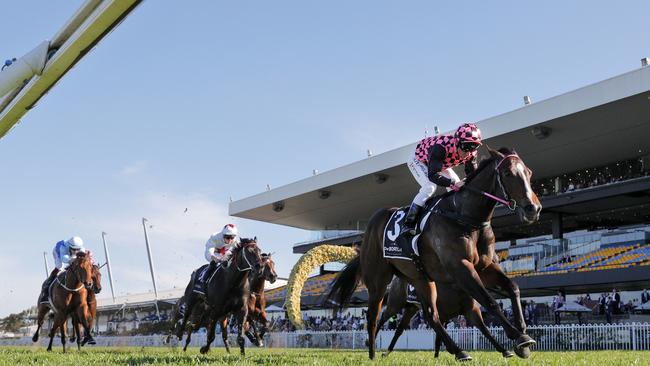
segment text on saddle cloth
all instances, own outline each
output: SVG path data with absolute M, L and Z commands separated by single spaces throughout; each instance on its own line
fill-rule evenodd
M 409 303 L 420 305 L 420 302 L 418 297 L 414 286 L 408 283 L 406 291 L 407 293 L 406 301 Z
M 405 235 L 400 239 L 400 233 L 403 225 L 403 221 L 406 215 L 406 209 L 395 210 L 388 221 L 384 230 L 383 241 L 383 252 L 384 258 L 399 259 L 412 261 L 411 254 L 419 255 L 418 240 L 423 229 L 432 211 L 436 206 L 440 199 L 436 199 L 434 203 L 426 206 L 426 210 L 420 219 L 416 227 L 418 233 L 411 237 L 411 235 Z M 403 247 L 408 244 L 410 247 Z

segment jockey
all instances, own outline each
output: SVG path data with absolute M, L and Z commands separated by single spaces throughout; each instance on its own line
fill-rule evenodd
M 240 243 L 240 239 L 238 235 L 238 228 L 233 224 L 228 224 L 223 227 L 222 231 L 212 234 L 205 245 L 205 257 L 209 264 L 208 268 L 204 270 L 199 278 L 200 284 L 205 284 L 206 280 L 213 274 L 219 264 L 226 263 L 230 258 L 232 254 L 232 249 Z
M 75 259 L 78 252 L 86 252 L 82 239 L 78 236 L 74 236 L 67 240 L 62 240 L 56 243 L 53 249 L 53 254 L 55 266 L 50 275 L 43 284 L 42 291 L 46 292 L 53 280 L 55 279 L 56 275 L 67 267 L 71 261 Z
M 474 171 L 477 166 L 476 160 L 478 147 L 482 144 L 481 139 L 481 133 L 478 127 L 472 123 L 465 123 L 460 126 L 453 135 L 441 135 L 429 137 L 420 141 L 416 147 L 414 157 L 407 165 L 414 177 L 421 187 L 414 199 L 406 216 L 402 233 L 408 232 L 415 235 L 415 226 L 419 213 L 426 202 L 434 193 L 438 185 L 457 191 L 464 185 L 452 168 L 464 163 L 466 175 Z

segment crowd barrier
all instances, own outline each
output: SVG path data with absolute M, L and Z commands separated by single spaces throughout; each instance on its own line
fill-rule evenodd
M 539 326 L 529 327 L 527 333 L 538 342 L 533 350 L 544 351 L 628 350 L 650 350 L 650 323 L 628 323 L 626 324 L 604 324 Z M 346 331 L 324 332 L 305 331 L 291 332 L 272 332 L 265 336 L 266 347 L 277 348 L 321 348 L 344 349 L 364 349 L 368 333 L 364 331 Z M 145 336 L 96 336 L 97 346 L 136 347 L 175 347 L 179 345 L 175 338 L 170 345 L 165 343 L 166 336 L 158 335 Z M 397 342 L 395 349 L 410 350 L 430 350 L 434 348 L 436 334 L 430 329 L 406 330 Z M 454 328 L 446 330 L 461 348 L 467 350 L 493 350 L 492 346 L 477 328 Z M 10 339 L 0 339 L 0 346 L 29 346 L 33 345 L 30 337 Z M 494 337 L 507 348 L 512 349 L 513 344 L 506 336 L 502 328 L 489 328 Z M 377 339 L 377 345 L 379 349 L 387 348 L 393 336 L 394 331 L 381 331 Z M 196 347 L 206 343 L 206 334 L 193 334 L 191 345 Z M 212 347 L 223 347 L 221 336 L 218 334 Z M 46 347 L 49 337 L 41 337 L 40 344 Z M 236 345 L 236 335 L 232 334 L 230 338 L 230 345 Z M 56 336 L 55 345 L 60 346 L 60 338 Z M 247 340 L 247 347 L 251 346 Z

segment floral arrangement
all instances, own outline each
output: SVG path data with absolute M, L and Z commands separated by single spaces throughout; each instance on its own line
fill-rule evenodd
M 287 286 L 287 290 L 285 306 L 287 310 L 288 318 L 297 329 L 304 329 L 301 311 L 301 293 L 305 282 L 314 268 L 329 262 L 339 262 L 346 263 L 356 257 L 358 253 L 353 248 L 333 245 L 322 245 L 310 250 L 302 256 L 294 266 L 291 272 Z

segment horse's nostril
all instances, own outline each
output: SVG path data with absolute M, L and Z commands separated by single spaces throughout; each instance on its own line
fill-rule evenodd
M 529 204 L 524 207 L 525 212 L 528 214 L 533 214 L 537 212 L 537 207 L 535 205 Z

